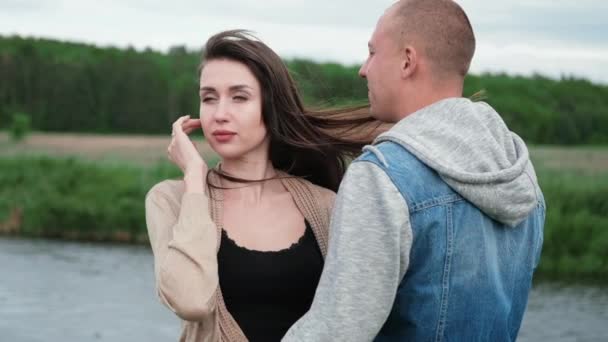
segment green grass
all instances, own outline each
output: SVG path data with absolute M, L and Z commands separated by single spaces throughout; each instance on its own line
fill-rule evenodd
M 547 204 L 547 212 L 542 257 L 537 273 L 539 277 L 544 278 L 583 281 L 595 281 L 608 282 L 608 172 L 591 174 L 587 173 L 570 171 L 540 171 L 538 175 Z
M 102 241 L 108 240 L 139 241 L 145 240 L 144 205 L 144 196 L 153 184 L 163 179 L 180 177 L 180 171 L 168 163 L 160 163 L 150 168 L 120 165 L 101 165 L 70 158 L 31 157 L 23 158 L 0 159 L 0 167 L 3 171 L 0 175 L 0 222 L 17 208 L 23 211 L 23 221 L 20 228 L 20 235 L 68 238 Z

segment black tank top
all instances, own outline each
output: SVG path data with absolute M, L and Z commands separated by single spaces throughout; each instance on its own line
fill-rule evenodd
M 274 252 L 253 251 L 239 246 L 222 230 L 221 245 L 218 255 L 218 270 L 221 289 L 228 310 L 234 318 L 250 342 L 265 341 L 280 341 L 290 327 L 309 310 L 322 271 L 323 261 L 321 253 L 309 223 L 307 221 L 304 235 L 288 249 Z

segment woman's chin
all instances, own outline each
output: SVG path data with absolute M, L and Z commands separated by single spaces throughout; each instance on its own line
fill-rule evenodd
M 213 149 L 218 156 L 222 161 L 226 160 L 230 160 L 239 159 L 242 155 L 243 154 L 239 152 L 241 151 L 236 151 L 225 148 L 221 148 L 215 149 L 216 148 Z
M 241 160 L 245 159 L 254 160 L 258 160 L 261 158 L 268 158 L 268 145 L 263 142 L 257 145 L 241 144 L 225 144 L 211 143 L 210 141 L 209 145 L 217 155 L 222 161 L 233 160 Z

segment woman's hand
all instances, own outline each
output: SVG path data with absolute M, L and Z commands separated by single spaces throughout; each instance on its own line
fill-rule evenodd
M 202 191 L 202 181 L 207 172 L 207 166 L 193 142 L 188 135 L 197 128 L 200 129 L 201 123 L 199 119 L 192 119 L 187 115 L 179 118 L 173 123 L 172 138 L 167 150 L 169 160 L 178 166 L 184 174 L 187 188 L 186 191 L 190 190 L 195 191 Z

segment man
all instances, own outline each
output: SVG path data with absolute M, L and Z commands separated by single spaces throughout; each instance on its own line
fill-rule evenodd
M 544 200 L 524 142 L 507 128 L 500 116 L 487 104 L 462 98 L 463 82 L 475 50 L 475 39 L 467 16 L 456 2 L 446 0 L 402 0 L 390 7 L 379 20 L 369 43 L 369 56 L 359 73 L 367 80 L 372 114 L 383 121 L 398 123 L 389 131 L 381 135 L 349 168 L 337 196 L 330 231 L 329 250 L 324 270 L 310 311 L 290 329 L 283 341 L 512 341 L 516 339 L 525 309 L 534 271 L 539 261 L 545 212 Z

